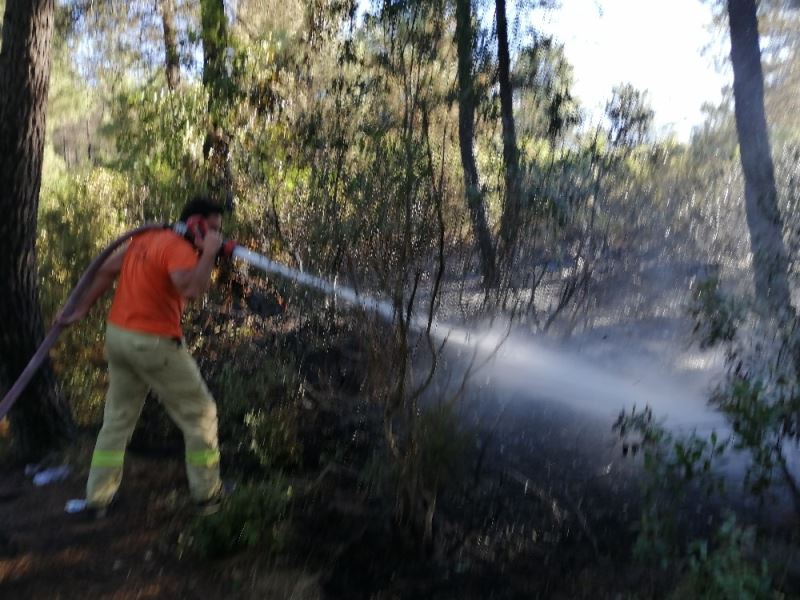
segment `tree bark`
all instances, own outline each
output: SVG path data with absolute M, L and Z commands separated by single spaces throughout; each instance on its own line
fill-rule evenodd
M 230 83 L 225 63 L 228 44 L 227 24 L 223 0 L 201 0 L 201 21 L 203 48 L 204 53 L 203 84 L 209 94 L 208 109 L 210 128 L 203 146 L 204 155 L 208 166 L 208 186 L 211 194 L 220 204 L 229 205 L 232 201 L 232 190 L 233 184 L 229 156 L 229 137 L 219 122 L 218 114 L 225 110 L 229 97 Z
M 175 22 L 175 15 L 176 11 L 175 0 L 161 0 L 160 3 L 164 40 L 165 56 L 165 70 L 168 88 L 174 91 L 180 84 L 180 63 L 177 45 L 177 38 Z
M 225 54 L 227 46 L 227 24 L 224 9 L 224 0 L 201 0 L 201 31 L 204 55 L 202 80 L 205 88 L 209 91 L 211 108 L 216 108 L 213 104 L 223 100 L 224 93 L 227 77 L 225 66 Z
M 22 371 L 44 336 L 44 327 L 38 300 L 35 245 L 40 184 L 45 133 L 45 117 L 49 83 L 51 46 L 54 23 L 54 0 L 8 0 L 5 11 L 0 56 L 0 155 L 0 208 L 4 217 L 0 220 L 0 278 L 4 288 L 0 300 L 0 391 L 6 392 Z M 44 365 L 10 413 L 15 448 L 21 459 L 34 460 L 73 436 L 74 428 L 70 412 L 58 390 L 50 363 Z
M 456 34 L 458 62 L 459 114 L 459 135 L 460 153 L 464 178 L 465 193 L 479 253 L 484 286 L 491 287 L 496 284 L 495 252 L 487 221 L 483 197 L 479 182 L 478 172 L 473 150 L 475 99 L 475 94 L 472 70 L 472 53 L 473 37 L 471 0 L 456 0 Z
M 756 0 L 728 0 L 731 44 L 731 59 L 734 75 L 735 117 L 745 184 L 746 215 L 750 234 L 756 298 L 765 313 L 777 317 L 780 325 L 791 323 L 795 315 L 791 303 L 788 280 L 789 264 L 783 237 L 783 223 L 779 208 L 764 105 L 764 87 L 759 40 Z
M 519 229 L 519 221 L 521 210 L 521 201 L 519 173 L 519 156 L 516 137 L 513 109 L 513 91 L 510 75 L 510 64 L 507 23 L 505 0 L 496 0 L 496 8 L 499 80 L 505 178 L 504 201 L 500 229 L 501 254 L 502 260 L 508 264 L 513 258 L 513 251 Z

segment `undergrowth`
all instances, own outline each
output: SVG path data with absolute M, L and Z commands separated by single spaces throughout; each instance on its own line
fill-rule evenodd
M 189 552 L 207 558 L 219 558 L 230 555 L 238 551 L 257 547 L 267 552 L 279 552 L 285 543 L 287 528 L 284 523 L 293 493 L 292 487 L 281 477 L 276 476 L 267 480 L 240 486 L 224 501 L 220 512 L 209 516 L 196 518 L 180 536 L 178 546 L 180 555 Z

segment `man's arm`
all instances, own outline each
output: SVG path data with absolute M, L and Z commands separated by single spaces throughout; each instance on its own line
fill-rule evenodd
M 84 317 L 95 303 L 112 285 L 121 270 L 127 248 L 127 245 L 124 248 L 116 252 L 106 259 L 100 267 L 94 277 L 90 286 L 80 299 L 74 310 L 68 315 L 58 314 L 55 320 L 59 324 L 66 326 L 70 325 Z
M 193 299 L 201 297 L 209 287 L 211 273 L 215 265 L 217 254 L 222 244 L 222 238 L 217 232 L 209 230 L 203 240 L 202 253 L 197 264 L 193 269 L 177 271 L 170 273 L 170 277 L 176 289 L 184 298 Z

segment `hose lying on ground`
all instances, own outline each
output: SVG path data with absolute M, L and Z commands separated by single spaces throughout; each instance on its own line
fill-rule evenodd
M 6 394 L 0 404 L 0 419 L 4 418 L 23 391 L 47 356 L 50 349 L 55 343 L 59 335 L 65 326 L 59 322 L 54 323 L 35 353 L 16 381 Z M 148 224 L 127 232 L 110 243 L 92 262 L 83 274 L 64 305 L 60 313 L 66 316 L 70 315 L 93 280 L 97 271 L 109 256 L 120 246 L 134 236 L 148 230 L 165 228 L 164 224 Z

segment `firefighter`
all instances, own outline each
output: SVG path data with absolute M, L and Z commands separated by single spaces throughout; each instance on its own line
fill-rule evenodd
M 149 391 L 153 391 L 184 436 L 186 469 L 190 492 L 200 515 L 217 512 L 224 494 L 219 469 L 217 408 L 194 360 L 185 347 L 180 320 L 186 300 L 199 298 L 206 292 L 222 241 L 220 233 L 223 209 L 205 197 L 195 197 L 183 209 L 179 220 L 185 223 L 193 221 L 200 224 L 194 236 L 182 236 L 169 229 L 154 229 L 138 235 L 103 263 L 91 285 L 72 313 L 58 316 L 60 324 L 69 325 L 84 317 L 95 302 L 119 279 L 107 321 L 105 347 L 109 381 L 102 425 L 92 457 L 86 492 L 87 514 L 98 519 L 106 516 L 121 483 L 125 451 Z

